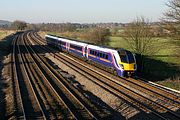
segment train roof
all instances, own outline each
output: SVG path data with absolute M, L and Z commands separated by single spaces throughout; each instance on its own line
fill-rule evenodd
M 73 44 L 83 46 L 87 46 L 88 44 L 82 42 L 69 40 L 69 39 L 62 38 L 58 38 L 59 40 Z
M 49 37 L 55 39 L 59 38 L 57 36 L 53 36 L 48 34 L 46 35 L 45 36 L 45 37 Z
M 89 45 L 80 41 L 76 41 L 68 39 L 69 38 L 57 37 L 59 36 L 46 35 L 46 37 L 48 37 L 56 39 L 60 41 L 67 42 L 73 44 L 79 45 L 80 46 L 84 46 Z
M 92 45 L 88 45 L 88 48 L 96 49 L 101 51 L 108 52 L 114 52 L 112 53 L 117 52 L 117 50 L 105 47 L 101 46 Z
M 79 42 L 87 44 L 94 44 L 89 42 L 79 40 L 66 37 L 59 36 L 55 35 L 47 34 L 48 36 L 52 36 L 64 39 L 68 40 L 73 41 Z

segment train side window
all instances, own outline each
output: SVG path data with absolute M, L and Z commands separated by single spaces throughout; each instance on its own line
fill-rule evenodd
M 106 59 L 108 59 L 108 55 L 106 53 L 105 58 Z
M 82 47 L 78 46 L 76 46 L 77 51 L 78 50 L 82 50 Z
M 105 58 L 105 54 L 104 55 L 103 53 L 102 58 Z
M 93 50 L 92 50 L 90 50 L 90 54 L 92 54 L 93 56 L 94 52 Z
M 102 57 L 102 53 L 99 53 L 99 57 L 103 58 Z
M 98 58 L 100 55 L 100 53 L 97 53 Z
M 92 51 L 92 55 L 94 55 L 94 51 Z
M 71 44 L 70 47 L 75 49 L 78 50 L 82 50 L 82 47 Z
M 62 41 L 61 40 L 61 45 L 65 45 L 66 43 Z
M 96 57 L 97 53 L 95 50 L 95 55 Z

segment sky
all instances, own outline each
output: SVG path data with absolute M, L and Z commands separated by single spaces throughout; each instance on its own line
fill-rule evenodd
M 158 21 L 163 17 L 163 13 L 168 9 L 166 5 L 164 4 L 166 4 L 168 0 L 0 0 L 0 20 L 7 20 L 12 21 L 17 20 L 21 20 L 25 21 L 29 23 L 43 23 L 41 22 L 48 23 L 64 23 L 68 22 L 77 23 L 92 23 L 113 22 L 124 23 L 131 22 L 138 17 L 142 16 L 147 18 L 152 21 Z

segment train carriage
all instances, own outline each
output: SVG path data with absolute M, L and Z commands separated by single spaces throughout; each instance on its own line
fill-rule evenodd
M 131 52 L 124 49 L 117 49 L 119 50 L 112 49 L 105 47 L 93 45 L 75 40 L 68 39 L 66 38 L 58 37 L 50 35 L 46 35 L 47 44 L 57 46 L 60 50 L 68 52 L 74 55 L 85 59 L 89 61 L 92 61 L 110 69 L 116 72 L 118 76 L 130 76 L 134 74 L 136 72 L 137 68 L 136 61 L 134 56 Z
M 57 46 L 59 45 L 57 45 L 58 43 L 58 37 L 47 35 L 45 35 L 46 40 L 48 45 Z
M 85 51 L 87 44 L 85 43 L 83 43 L 75 41 L 70 41 L 69 44 L 68 49 L 69 47 L 69 52 L 73 54 L 78 56 L 79 57 L 86 57 L 85 54 L 86 51 Z
M 112 63 L 112 56 L 111 51 L 107 50 L 108 49 L 101 48 L 97 46 L 92 45 L 88 45 L 87 47 L 88 53 L 87 59 L 91 60 L 98 63 L 109 67 L 113 67 L 111 63 Z
M 58 47 L 61 51 L 67 51 L 67 41 L 61 38 L 58 38 L 59 42 Z
M 119 65 L 118 61 L 120 61 L 120 59 L 116 50 L 107 48 L 106 47 L 102 47 L 93 45 L 88 45 L 88 59 L 100 64 L 111 69 L 112 70 L 116 71 L 116 72 L 118 76 L 122 76 L 124 75 L 124 71 L 122 67 Z

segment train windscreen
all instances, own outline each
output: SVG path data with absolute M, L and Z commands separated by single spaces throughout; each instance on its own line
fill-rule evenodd
M 135 63 L 134 57 L 132 53 L 128 51 L 124 50 L 119 50 L 121 51 L 118 51 L 121 61 L 121 62 L 128 63 Z

